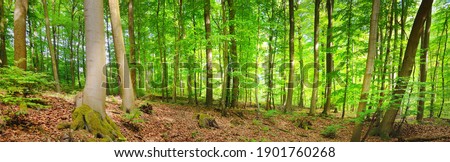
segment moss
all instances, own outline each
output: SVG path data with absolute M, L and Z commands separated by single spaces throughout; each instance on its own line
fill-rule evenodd
M 6 124 L 6 118 L 2 116 L 0 116 L 0 132 L 1 132 L 3 128 Z
M 71 133 L 73 138 L 74 138 L 73 141 L 78 142 L 85 142 L 89 141 L 89 139 L 94 137 L 91 133 L 86 130 L 82 129 L 80 130 L 74 131 Z
M 74 130 L 86 129 L 97 138 L 100 138 L 96 141 L 124 141 L 125 137 L 121 134 L 120 130 L 114 122 L 107 116 L 103 118 L 100 113 L 93 110 L 87 105 L 83 105 L 77 108 L 76 108 L 72 115 L 73 120 L 71 124 L 70 128 Z
M 293 123 L 294 123 L 296 127 L 301 128 L 307 130 L 312 129 L 312 123 L 310 119 L 308 118 L 298 118 L 294 120 Z
M 60 130 L 67 129 L 71 127 L 71 123 L 66 122 L 62 122 L 57 125 L 57 129 Z
M 214 118 L 206 114 L 200 113 L 198 115 L 197 113 L 198 124 L 200 128 L 219 128 L 218 124 L 217 123 Z

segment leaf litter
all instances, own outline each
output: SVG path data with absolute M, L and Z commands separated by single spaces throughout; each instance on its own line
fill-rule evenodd
M 220 112 L 200 106 L 185 105 L 157 102 L 150 102 L 153 107 L 153 114 L 142 113 L 143 122 L 133 124 L 139 128 L 138 131 L 130 129 L 123 117 L 124 112 L 120 110 L 120 99 L 115 98 L 113 99 L 109 98 L 106 103 L 106 111 L 113 121 L 119 126 L 122 133 L 130 142 L 235 142 L 258 141 L 264 142 L 268 141 L 279 142 L 322 142 L 326 141 L 335 142 L 341 141 L 345 142 L 350 140 L 353 128 L 353 122 L 335 117 L 314 117 L 310 118 L 312 122 L 312 129 L 303 129 L 296 126 L 293 122 L 292 115 L 286 114 L 282 114 L 267 118 L 257 116 L 254 109 L 246 109 L 241 116 L 236 115 L 222 116 Z M 20 124 L 4 126 L 0 131 L 0 141 L 17 142 L 50 142 L 65 141 L 71 130 L 57 128 L 58 124 L 71 122 L 71 114 L 74 109 L 74 104 L 65 97 L 44 94 L 41 98 L 47 101 L 51 108 L 38 110 L 28 109 L 28 114 L 23 118 L 24 122 Z M 410 124 L 406 123 L 402 126 L 400 138 L 392 138 L 387 141 L 397 141 L 408 138 L 433 139 L 429 141 L 450 141 L 450 133 L 449 124 Z M 221 129 L 210 129 L 200 128 L 195 117 L 197 113 L 204 113 L 214 117 Z M 326 138 L 321 135 L 321 132 L 330 125 L 339 125 L 342 127 L 337 132 L 336 138 Z M 0 115 L 5 115 L 6 112 L 17 111 L 19 106 L 7 105 L 0 103 Z M 382 141 L 379 137 L 373 136 L 369 136 L 367 140 L 373 142 Z M 364 134 L 367 130 L 367 124 L 365 127 Z M 81 135 L 75 135 L 75 139 Z M 434 139 L 432 137 L 443 137 Z M 91 135 L 83 135 L 85 136 L 92 137 Z M 76 139 L 73 141 L 81 141 Z

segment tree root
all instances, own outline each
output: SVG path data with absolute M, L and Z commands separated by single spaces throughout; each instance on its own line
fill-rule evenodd
M 101 114 L 95 111 L 86 105 L 82 105 L 74 110 L 72 117 L 73 120 L 70 127 L 73 130 L 79 130 L 84 129 L 88 131 L 96 137 L 100 139 L 99 141 L 126 141 L 125 137 L 121 134 L 120 130 L 112 120 L 107 116 L 103 118 Z

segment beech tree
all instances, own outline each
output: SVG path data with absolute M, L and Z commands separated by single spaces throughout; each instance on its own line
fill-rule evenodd
M 207 42 L 206 49 L 206 57 L 207 63 L 206 67 L 207 67 L 206 71 L 207 75 L 206 80 L 206 104 L 207 106 L 211 106 L 213 101 L 213 97 L 212 80 L 212 47 L 210 38 L 211 34 L 211 29 L 210 12 L 210 8 L 211 8 L 210 4 L 210 0 L 205 0 L 204 13 L 205 29 L 206 33 L 205 37 Z
M 365 111 L 365 108 L 367 103 L 368 93 L 370 88 L 372 76 L 372 74 L 374 70 L 374 64 L 376 52 L 376 44 L 377 34 L 378 22 L 378 18 L 380 7 L 380 0 L 373 0 L 372 3 L 372 10 L 370 26 L 369 41 L 369 49 L 367 57 L 366 67 L 360 99 L 357 112 L 357 117 L 360 117 L 361 113 Z M 360 141 L 361 132 L 362 128 L 362 121 L 357 121 L 355 125 L 351 141 L 354 142 Z
M 28 0 L 16 0 L 15 2 L 14 19 L 14 57 L 15 65 L 20 68 L 24 70 L 28 69 L 27 68 L 26 53 L 27 53 L 26 44 L 26 22 L 28 7 Z
M 5 31 L 6 17 L 4 13 L 4 0 L 0 0 L 0 67 L 3 67 L 8 65 L 8 63 L 6 51 L 6 33 Z
M 329 112 L 331 108 L 331 100 L 332 82 L 333 62 L 332 44 L 333 34 L 333 22 L 332 20 L 333 16 L 333 12 L 334 0 L 328 0 L 326 1 L 327 13 L 328 22 L 327 29 L 327 38 L 326 51 L 327 49 L 326 56 L 326 71 L 327 75 L 326 80 L 326 87 L 325 92 L 326 98 L 326 102 L 324 106 L 324 109 L 322 113 L 324 115 L 328 115 Z
M 132 64 L 136 64 L 137 63 L 136 54 L 135 43 L 136 43 L 135 39 L 134 24 L 134 8 L 133 1 L 135 0 L 128 0 L 128 26 L 129 42 L 129 46 L 130 54 L 129 52 L 131 62 Z M 133 87 L 133 91 L 135 90 L 134 88 L 137 88 L 136 77 L 136 68 L 131 68 L 131 83 Z
M 231 41 L 231 47 L 230 51 L 231 57 L 231 65 L 234 73 L 240 71 L 238 67 L 239 63 L 237 51 L 237 47 L 236 38 L 232 36 Z M 239 76 L 235 75 L 234 74 L 232 81 L 233 82 L 231 100 L 231 107 L 237 107 L 238 103 L 239 95 Z M 236 32 L 235 31 L 235 15 L 236 15 L 235 11 L 234 0 L 228 0 L 229 12 L 230 28 L 229 26 L 230 35 L 235 36 Z
M 290 58 L 289 63 L 289 73 L 288 92 L 287 97 L 285 105 L 285 112 L 288 111 L 292 111 L 292 100 L 294 84 L 294 58 L 295 60 L 294 51 L 294 24 L 295 26 L 294 19 L 294 4 L 293 0 L 289 0 L 289 54 Z
M 431 9 L 434 0 L 427 0 L 422 2 L 416 15 L 410 34 L 406 48 L 404 56 L 402 65 L 398 73 L 398 78 L 392 97 L 389 108 L 386 112 L 381 123 L 380 130 L 380 135 L 383 137 L 388 137 L 392 130 L 393 125 L 397 114 L 402 102 L 403 96 L 408 85 L 412 70 L 415 60 L 416 53 L 420 38 L 423 34 L 424 30 L 424 23 L 428 14 Z
M 85 87 L 83 91 L 83 103 L 102 115 L 102 118 L 106 116 L 105 108 L 105 104 L 106 90 L 102 85 L 106 80 L 104 75 L 98 75 L 103 73 L 103 68 L 106 64 L 105 41 L 105 37 L 103 15 L 103 2 L 99 1 L 84 0 L 85 12 L 85 22 L 86 30 L 85 34 L 86 42 L 86 82 Z
M 111 17 L 113 38 L 116 57 L 119 64 L 119 74 L 120 82 L 119 84 L 122 101 L 122 109 L 128 111 L 134 108 L 134 102 L 135 98 L 132 79 L 125 53 L 125 49 L 121 23 L 120 13 L 118 0 L 109 0 L 109 4 Z
M 425 30 L 421 38 L 421 46 L 420 67 L 420 82 L 422 82 L 419 89 L 419 93 L 420 98 L 418 102 L 418 112 L 416 118 L 419 122 L 421 122 L 423 118 L 424 114 L 425 102 L 426 83 L 427 79 L 427 70 L 429 41 L 430 37 L 431 19 L 431 15 L 432 13 L 431 8 L 428 13 L 427 13 Z
M 315 0 L 314 19 L 314 67 L 314 77 L 313 82 L 311 102 L 309 115 L 313 116 L 316 112 L 318 94 L 319 68 L 319 24 L 320 10 L 319 12 L 320 6 L 320 0 Z
M 44 8 L 45 22 L 46 36 L 50 53 L 51 57 L 53 76 L 53 77 L 55 81 L 56 91 L 58 92 L 62 91 L 61 90 L 59 82 L 59 75 L 57 65 L 57 60 L 56 55 L 54 50 L 52 41 L 51 37 L 50 24 L 48 13 L 47 4 L 46 0 L 42 0 Z

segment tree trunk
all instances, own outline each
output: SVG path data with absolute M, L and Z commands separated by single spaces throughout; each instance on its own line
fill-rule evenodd
M 258 6 L 257 24 L 258 28 L 257 29 L 257 34 L 256 51 L 256 56 L 255 63 L 256 61 L 255 74 L 256 74 L 254 77 L 256 84 L 259 85 L 258 72 L 259 60 L 260 50 L 259 46 L 260 40 L 260 32 L 261 28 L 260 21 L 260 6 Z M 259 119 L 260 113 L 260 108 L 258 94 L 259 96 L 258 86 L 256 86 L 254 91 L 255 95 L 255 100 L 257 108 L 256 111 L 256 118 Z
M 195 78 L 195 75 L 193 76 L 193 70 L 195 63 L 194 65 L 195 53 L 195 46 L 194 49 L 193 54 L 188 54 L 188 63 L 189 61 L 188 68 L 187 84 L 188 86 L 188 103 L 191 104 L 193 103 L 193 97 L 192 99 L 193 93 L 192 87 L 196 85 L 193 85 L 193 77 Z M 192 19 L 194 19 L 194 13 L 192 13 Z M 195 31 L 195 26 L 194 29 Z M 193 4 L 192 2 L 191 4 Z M 194 44 L 196 44 L 195 42 Z
M 160 62 L 162 66 L 161 83 L 161 91 L 162 97 L 164 101 L 167 101 L 168 94 L 168 90 L 167 83 L 168 83 L 166 75 L 167 73 L 167 68 L 166 63 L 167 65 L 166 58 L 165 39 L 165 13 L 165 1 L 163 0 L 158 0 L 157 13 L 156 12 L 157 18 L 158 20 L 156 24 L 158 36 L 158 47 L 160 55 Z M 164 18 L 160 19 L 159 17 L 159 13 L 161 9 L 163 13 L 162 16 Z M 162 24 L 160 27 L 158 21 L 162 20 Z M 162 29 L 159 28 L 162 26 Z
M 449 28 L 447 19 L 448 17 L 448 13 L 446 13 L 445 28 L 446 28 L 445 33 L 445 37 L 443 53 L 441 59 L 441 72 L 442 96 L 440 111 L 439 112 L 438 117 L 441 118 L 441 114 L 442 114 L 445 102 L 445 85 L 444 68 L 445 58 L 447 50 L 448 34 L 448 28 Z
M 197 84 L 197 73 L 193 70 L 192 69 L 193 73 L 193 76 L 194 80 L 193 78 L 194 92 L 194 97 L 195 105 L 198 105 Z M 196 54 L 197 42 L 198 41 L 194 40 L 194 45 L 192 58 L 192 62 L 195 62 L 196 58 Z M 194 29 L 194 35 L 198 34 L 197 33 L 195 29 L 196 29 L 195 13 L 192 13 L 192 22 Z M 197 65 L 195 64 L 192 64 L 192 68 L 194 68 L 194 65 Z
M 233 76 L 232 98 L 231 103 L 231 107 L 237 107 L 238 103 L 239 95 L 239 76 L 235 75 L 236 76 Z M 237 72 L 238 70 L 239 62 L 238 58 L 237 51 L 236 39 L 233 37 L 231 39 L 231 56 L 233 72 Z M 235 36 L 235 26 L 234 22 L 235 18 L 235 9 L 233 0 L 228 0 L 229 10 L 229 18 L 232 23 L 230 25 L 230 35 Z
M 423 25 L 429 12 L 432 6 L 433 0 L 427 1 L 422 1 L 413 24 L 403 60 L 403 62 L 400 70 L 399 70 L 397 83 L 395 87 L 389 108 L 385 114 L 381 124 L 380 131 L 380 135 L 383 137 L 388 137 L 392 130 L 392 127 L 399 109 L 402 102 L 403 96 L 407 87 L 412 70 L 413 65 L 414 65 L 417 48 L 420 38 L 424 30 Z
M 70 66 L 71 82 L 71 86 L 74 87 L 75 87 L 75 67 L 74 56 L 74 47 L 73 43 L 74 35 L 74 26 L 71 26 L 70 29 L 70 36 L 69 40 L 70 52 Z M 71 16 L 71 22 L 75 24 L 74 20 L 76 5 L 75 1 L 72 1 Z
M 106 63 L 105 44 L 105 39 L 103 13 L 103 1 L 95 1 L 85 0 L 84 3 L 86 33 L 85 31 L 86 45 L 86 82 L 83 94 L 83 104 L 88 106 L 95 111 L 101 114 L 104 119 L 106 117 L 105 106 L 105 100 L 106 94 L 105 87 L 101 86 L 106 80 L 103 74 L 103 67 Z
M 16 66 L 24 70 L 26 70 L 27 66 L 26 55 L 26 21 L 28 6 L 28 0 L 16 0 L 15 4 L 14 17 L 14 59 Z
M 133 1 L 135 0 L 129 0 L 128 3 L 128 25 L 129 43 L 130 57 L 130 61 L 132 65 L 136 65 L 137 61 L 136 59 L 135 48 L 135 41 L 134 22 L 134 8 Z M 131 72 L 131 85 L 135 87 L 133 87 L 130 88 L 133 88 L 133 93 L 136 93 L 136 91 L 138 87 L 136 81 L 136 67 L 132 68 L 130 68 Z
M 206 76 L 207 74 L 206 81 L 206 104 L 207 106 L 211 106 L 213 101 L 213 97 L 212 80 L 212 47 L 210 38 L 211 34 L 210 15 L 210 8 L 211 8 L 210 4 L 210 0 L 205 0 L 204 12 L 205 28 L 206 33 L 205 37 L 207 42 L 206 49 L 206 57 L 207 63 L 206 65 L 207 69 Z
M 392 33 L 394 29 L 393 24 L 395 12 L 395 9 L 396 1 L 393 1 L 392 3 L 390 16 L 388 21 L 387 28 L 388 36 L 387 41 L 387 45 L 385 57 L 383 63 L 381 75 L 381 79 L 379 79 L 381 83 L 380 90 L 380 95 L 379 93 L 380 98 L 378 102 L 378 106 L 376 110 L 376 121 L 375 125 L 378 126 L 381 120 L 382 114 L 383 114 L 383 110 L 381 108 L 385 99 L 385 97 L 384 99 L 385 94 L 384 92 L 386 88 L 385 84 L 386 84 L 385 78 L 387 74 L 388 65 L 389 59 L 388 61 L 391 51 L 391 43 Z
M 342 109 L 342 113 L 341 118 L 344 119 L 345 115 L 347 101 L 347 97 L 349 80 L 349 67 L 350 61 L 349 61 L 351 49 L 352 41 L 352 30 L 351 32 L 352 26 L 352 18 L 353 14 L 352 12 L 353 6 L 353 2 L 354 1 L 350 0 L 348 5 L 349 5 L 347 13 L 348 15 L 347 26 L 347 30 L 346 32 L 347 36 L 345 61 L 346 63 L 346 73 L 345 82 L 344 95 L 344 99 Z
M 416 116 L 417 121 L 421 122 L 423 118 L 425 104 L 425 100 L 426 86 L 425 86 L 427 79 L 427 69 L 428 55 L 429 41 L 430 35 L 431 19 L 432 9 L 430 9 L 427 15 L 426 22 L 426 27 L 421 39 L 422 40 L 421 44 L 421 48 L 420 65 L 420 82 L 423 83 L 419 85 L 419 96 L 418 107 L 417 118 Z
M 120 84 L 119 84 L 122 101 L 122 109 L 128 111 L 134 108 L 134 103 L 135 97 L 133 89 L 133 84 L 127 59 L 126 58 L 124 42 L 121 23 L 120 12 L 118 0 L 109 0 L 109 4 L 111 17 L 111 21 L 113 38 L 115 52 L 117 61 L 119 65 L 119 72 Z
M 180 51 L 182 47 L 181 43 L 181 39 L 182 40 L 184 35 L 183 16 L 183 2 L 182 0 L 178 0 L 179 11 L 178 16 L 178 36 L 176 46 L 176 52 L 174 60 L 175 60 L 174 64 L 174 76 L 173 87 L 172 98 L 173 102 L 176 102 L 177 100 L 177 92 L 178 86 L 177 86 L 179 74 L 179 61 L 180 53 L 184 53 Z
M 311 101 L 309 116 L 314 116 L 316 112 L 316 106 L 318 97 L 318 93 L 319 69 L 319 24 L 320 10 L 319 12 L 320 6 L 320 0 L 315 0 L 314 23 L 314 72 L 313 87 Z
M 400 55 L 398 61 L 398 71 L 400 71 L 402 64 L 403 55 L 404 51 L 404 47 L 403 43 L 405 38 L 406 33 L 405 29 L 408 10 L 409 5 L 408 0 L 402 0 L 401 3 L 402 8 L 401 13 L 401 18 L 400 22 L 401 27 L 400 34 Z
M 294 4 L 293 0 L 289 0 L 289 54 L 290 58 L 289 63 L 290 67 L 289 68 L 289 73 L 288 92 L 284 110 L 285 112 L 290 111 L 291 113 L 292 109 L 292 101 L 294 82 L 294 56 L 295 58 L 294 51 L 294 24 L 295 26 L 294 19 Z
M 80 69 L 79 71 L 80 67 L 80 61 L 81 59 L 79 55 L 80 55 L 81 51 L 80 49 L 81 43 L 78 42 L 77 45 L 76 51 L 77 57 L 76 62 L 77 60 L 77 68 L 76 68 L 78 84 L 78 88 L 82 89 L 81 88 L 81 82 Z M 78 38 L 83 41 L 82 37 L 83 33 L 82 35 L 83 28 L 82 27 L 82 23 L 79 24 L 79 29 L 80 31 L 78 33 Z M 81 20 L 81 18 L 79 18 L 79 23 Z
M 222 92 L 221 104 L 223 111 L 222 113 L 224 113 L 225 109 L 228 107 L 227 98 L 229 90 L 229 86 L 228 88 L 229 82 L 228 83 L 229 77 L 229 72 L 228 47 L 228 39 L 225 39 L 223 42 L 223 64 L 224 68 L 223 73 Z M 222 25 L 223 23 L 222 31 L 222 35 L 226 37 L 228 33 L 227 23 L 226 10 L 226 2 L 227 1 L 223 0 L 221 1 L 222 11 L 221 9 L 222 18 Z
M 112 62 L 112 53 L 110 39 L 110 31 L 109 33 L 110 25 L 110 15 L 106 14 L 105 16 L 106 30 L 106 45 L 108 56 L 108 64 L 105 71 L 106 75 L 106 81 L 107 95 L 113 95 L 113 87 L 116 87 L 117 82 L 114 82 L 114 77 L 118 76 L 116 74 L 115 76 L 112 69 L 113 65 L 115 68 L 115 66 Z M 106 12 L 111 13 L 109 6 L 108 6 L 105 11 Z M 117 80 L 120 80 L 120 78 L 117 78 Z M 119 91 L 121 91 L 120 88 Z M 120 92 L 119 92 L 120 94 L 122 93 Z
M 368 93 L 369 93 L 372 76 L 372 74 L 374 70 L 374 64 L 376 53 L 376 44 L 378 24 L 378 19 L 380 7 L 380 0 L 373 0 L 372 9 L 369 38 L 369 45 L 366 66 L 366 70 L 364 76 L 362 87 L 362 90 L 358 107 L 357 114 L 357 118 L 359 118 L 361 113 L 365 111 L 365 108 L 367 103 Z M 362 121 L 357 121 L 354 128 L 352 137 L 351 141 L 354 142 L 359 142 L 361 137 L 362 123 Z
M 435 62 L 433 74 L 432 81 L 434 84 L 432 84 L 432 91 L 430 107 L 430 118 L 434 117 L 435 104 L 436 96 L 436 86 L 435 81 L 436 83 L 437 72 L 439 60 L 439 55 L 441 52 L 441 46 L 442 38 L 444 34 L 444 30 L 445 32 L 447 27 L 448 29 L 448 24 L 447 26 L 448 21 L 447 17 L 448 15 L 446 14 L 444 25 L 444 26 L 442 29 L 438 42 L 438 47 L 436 55 L 436 60 Z
M 274 43 L 273 38 L 275 34 L 274 33 L 275 28 L 274 30 L 273 24 L 270 24 L 269 27 L 269 40 L 268 44 L 269 48 L 268 53 L 269 53 L 268 62 L 268 69 L 266 69 L 266 73 L 268 82 L 268 87 L 266 99 L 266 110 L 272 109 L 271 105 L 272 105 L 274 99 L 273 98 L 273 72 L 274 64 L 273 55 L 274 57 L 273 50 L 273 45 Z M 269 19 L 269 21 L 274 21 L 275 13 L 274 7 L 275 5 L 275 0 L 271 0 L 271 16 Z
M 327 34 L 327 42 L 326 49 L 327 47 L 326 60 L 326 70 L 327 74 L 326 79 L 326 102 L 322 114 L 326 116 L 329 112 L 331 105 L 331 97 L 332 83 L 333 61 L 332 45 L 333 33 L 333 26 L 332 16 L 334 4 L 334 0 L 327 0 L 326 4 L 327 10 L 328 21 Z
M 304 80 L 305 76 L 304 71 L 303 51 L 302 40 L 303 35 L 301 29 L 301 24 L 299 24 L 298 27 L 298 50 L 300 54 L 300 77 L 299 94 L 299 101 L 298 105 L 300 108 L 304 108 L 305 107 L 304 102 Z
M 287 40 L 287 34 L 286 11 L 286 0 L 282 0 L 282 5 L 281 3 L 282 14 L 280 17 L 282 18 L 284 30 L 283 31 L 283 40 L 282 47 L 283 57 L 282 61 L 283 65 L 283 70 L 281 73 L 281 79 L 285 82 L 286 80 L 285 67 L 287 51 L 286 44 L 289 44 Z M 286 85 L 283 83 L 281 86 L 280 90 L 281 90 L 280 100 L 281 102 L 279 103 L 285 105 L 282 107 L 284 107 L 283 111 L 286 112 L 286 99 L 287 95 L 286 90 Z
M 50 28 L 50 24 L 49 19 L 47 5 L 46 0 L 43 0 L 44 11 L 45 17 L 45 24 L 47 41 L 49 46 L 50 55 L 51 55 L 52 64 L 53 76 L 55 81 L 56 91 L 59 93 L 61 91 L 59 82 L 59 78 L 57 65 L 56 60 L 57 60 L 53 46 L 51 38 Z M 100 72 L 99 74 L 101 74 Z
M 32 70 L 36 72 L 37 72 L 37 64 L 35 56 L 34 46 L 33 41 L 33 33 L 32 24 L 30 20 L 31 19 L 27 19 L 28 29 L 28 38 L 30 54 L 32 62 Z
M 4 67 L 8 65 L 8 63 L 6 51 L 6 31 L 5 33 L 6 25 L 6 17 L 4 13 L 4 0 L 0 0 L 0 67 Z

